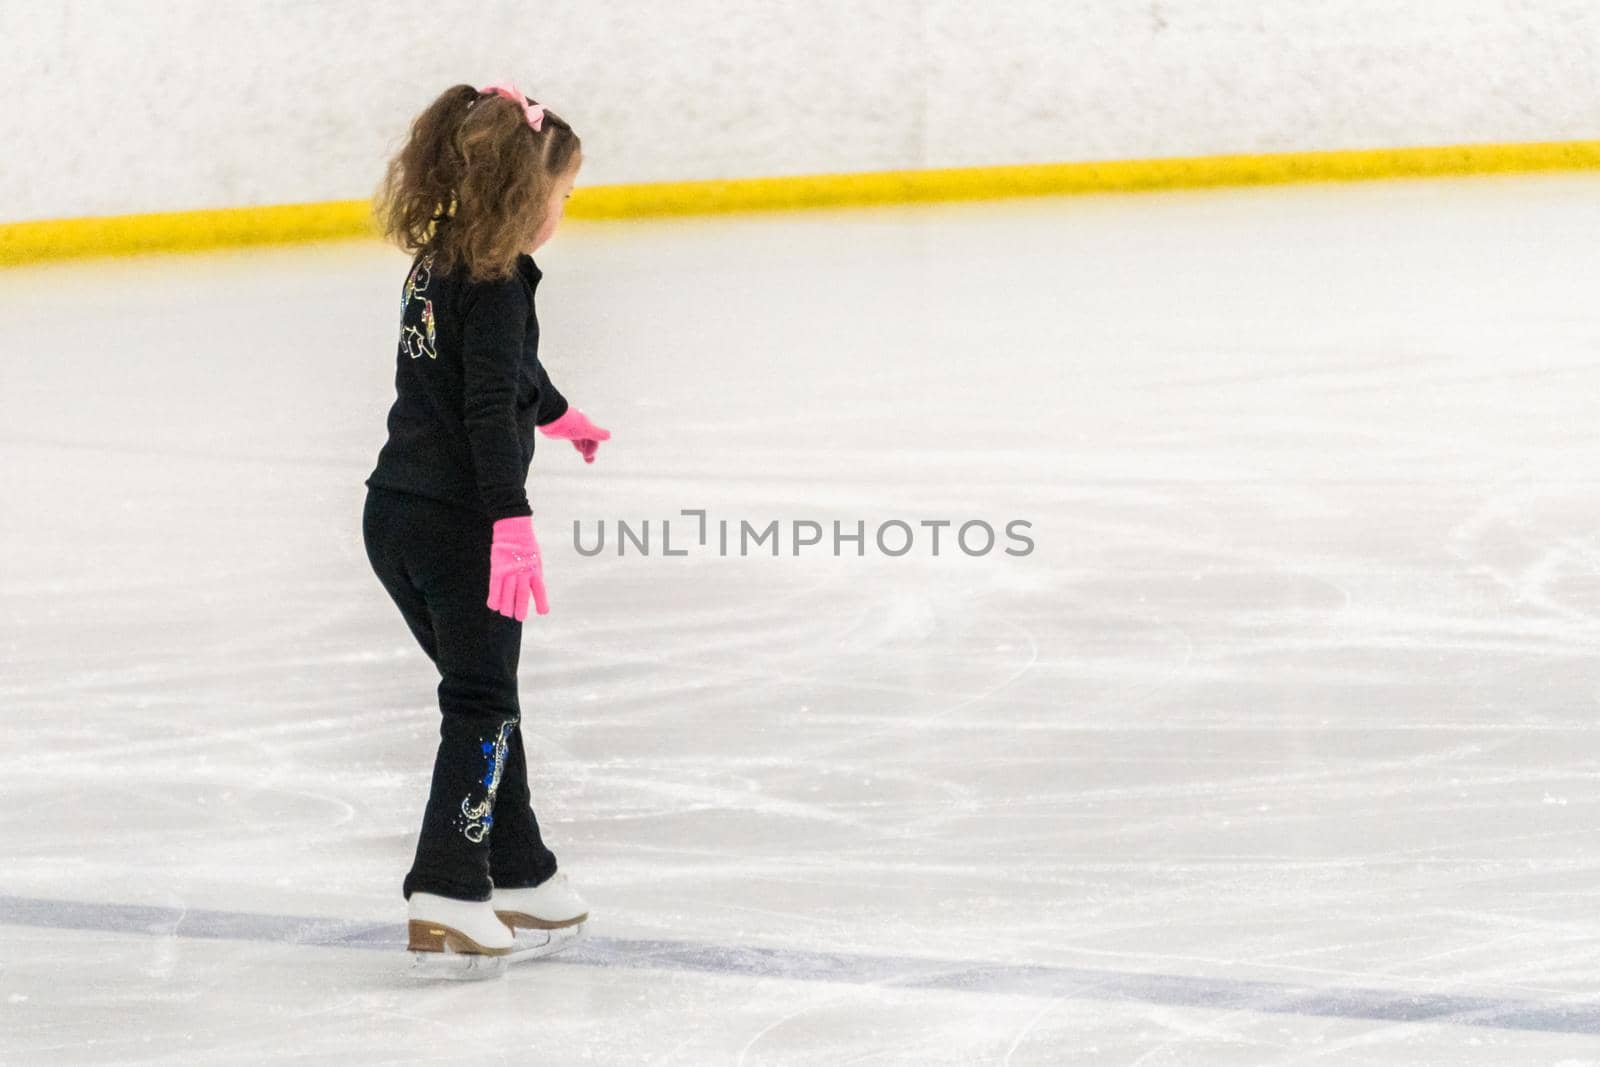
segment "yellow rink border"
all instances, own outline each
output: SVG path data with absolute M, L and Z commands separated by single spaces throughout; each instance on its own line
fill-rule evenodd
M 1019 165 L 579 187 L 567 207 L 568 218 L 615 219 L 782 209 L 1328 181 L 1343 181 L 1600 169 L 1600 141 L 1567 141 L 1167 158 L 1123 161 Z M 368 200 L 341 201 L 0 224 L 0 266 L 74 257 L 176 251 L 364 236 L 374 233 Z

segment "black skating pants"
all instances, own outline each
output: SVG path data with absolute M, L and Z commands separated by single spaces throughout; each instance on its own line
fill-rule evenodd
M 537 885 L 555 873 L 558 860 L 543 842 L 531 802 L 520 722 L 517 673 L 523 624 L 487 607 L 492 521 L 474 512 L 432 499 L 378 487 L 369 487 L 363 517 L 364 542 L 371 565 L 410 629 L 439 672 L 440 743 L 413 865 L 402 884 L 405 897 L 420 891 L 463 900 L 488 900 L 492 885 L 505 888 Z

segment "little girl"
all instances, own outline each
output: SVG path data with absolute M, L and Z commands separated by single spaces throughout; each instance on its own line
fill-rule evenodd
M 567 403 L 539 362 L 534 293 L 542 274 L 530 255 L 554 234 L 581 163 L 580 140 L 567 123 L 509 85 L 457 86 L 445 91 L 412 124 L 408 141 L 388 168 L 376 209 L 385 234 L 415 256 L 403 288 L 395 401 L 387 416 L 388 439 L 369 478 L 363 521 L 365 549 L 377 575 L 440 676 L 441 737 L 414 862 L 402 885 L 409 912 L 409 947 L 423 968 L 444 973 L 500 974 L 507 959 L 553 951 L 579 936 L 588 911 L 543 841 L 531 806 L 517 689 L 520 638 L 530 599 L 539 615 L 549 611 L 525 483 L 534 447 L 534 425 L 547 436 L 570 441 L 589 463 L 609 434 Z

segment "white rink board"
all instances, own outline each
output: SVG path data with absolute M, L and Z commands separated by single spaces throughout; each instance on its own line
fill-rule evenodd
M 1600 180 L 1554 176 L 832 211 L 565 228 L 540 260 L 544 352 L 556 382 L 616 435 L 594 466 L 542 444 L 531 480 L 554 611 L 526 631 L 521 681 L 536 807 L 553 849 L 594 908 L 590 945 L 487 986 L 418 987 L 402 982 L 400 879 L 410 858 L 435 739 L 434 675 L 366 565 L 359 536 L 362 481 L 383 438 L 403 257 L 365 243 L 39 267 L 5 274 L 0 537 L 0 1063 L 400 1062 L 1218 1064 L 1592 1064 L 1600 1060 L 1600 930 L 1596 918 L 1600 600 L 1600 312 L 1593 297 Z M 733 519 L 1031 519 L 1038 550 L 1028 557 L 581 558 L 566 535 L 573 519 L 660 518 L 688 506 Z
M 511 79 L 570 119 L 584 140 L 582 185 L 1225 154 L 1600 138 L 1600 6 L 1581 0 L 1300 0 L 1021 0 L 985 5 L 966 0 L 758 0 L 754 2 L 613 0 L 348 0 L 326 5 L 293 0 L 117 0 L 48 4 L 0 0 L 0 37 L 11 45 L 0 71 L 7 149 L 27 165 L 0 169 L 0 221 L 366 198 L 411 118 L 448 85 Z

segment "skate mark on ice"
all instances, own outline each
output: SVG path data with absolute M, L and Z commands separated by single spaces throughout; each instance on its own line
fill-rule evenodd
M 646 969 L 961 992 L 1136 1003 L 1185 1008 L 1404 1023 L 1429 1022 L 1505 1030 L 1600 1035 L 1600 999 L 1533 1000 L 1372 988 L 1338 987 L 1076 967 L 856 953 L 830 953 L 796 949 L 591 936 L 564 953 L 540 963 L 626 969 Z M 395 952 L 397 958 L 407 943 L 403 924 L 189 908 L 93 903 L 0 894 L 0 925 Z

